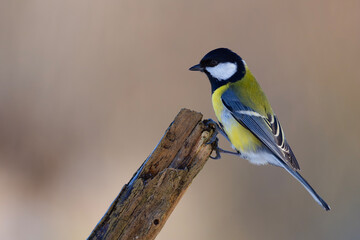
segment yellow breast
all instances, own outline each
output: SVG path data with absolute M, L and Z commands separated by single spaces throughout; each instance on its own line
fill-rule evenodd
M 220 87 L 213 92 L 212 97 L 212 102 L 216 117 L 218 118 L 219 122 L 223 125 L 225 133 L 226 133 L 231 143 L 235 149 L 241 152 L 251 152 L 255 151 L 257 147 L 261 145 L 261 143 L 249 130 L 245 128 L 233 117 L 231 113 L 224 105 L 221 99 L 222 94 L 229 88 L 230 83 Z

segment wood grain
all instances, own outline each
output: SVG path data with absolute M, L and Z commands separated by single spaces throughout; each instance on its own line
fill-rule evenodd
M 129 182 L 123 188 L 101 220 L 94 229 L 88 239 L 154 239 L 160 231 L 173 210 L 194 178 L 203 167 L 212 152 L 213 146 L 205 144 L 208 140 L 214 134 L 214 130 L 201 121 L 203 114 L 186 109 L 182 109 L 171 124 L 154 150 L 137 171 Z

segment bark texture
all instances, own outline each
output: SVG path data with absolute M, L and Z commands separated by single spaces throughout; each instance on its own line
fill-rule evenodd
M 154 239 L 160 231 L 173 210 L 194 178 L 203 167 L 212 152 L 213 146 L 205 143 L 211 138 L 214 133 L 214 129 L 207 125 L 205 121 L 201 121 L 203 114 L 186 109 L 182 109 L 171 124 L 154 150 L 137 171 L 129 182 L 123 188 L 103 217 L 91 234 L 88 239 Z

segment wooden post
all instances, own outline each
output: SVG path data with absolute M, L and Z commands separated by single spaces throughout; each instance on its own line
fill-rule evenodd
M 215 130 L 202 121 L 202 114 L 186 109 L 182 109 L 171 124 L 154 150 L 133 176 L 127 185 L 125 185 L 110 207 L 90 235 L 88 239 L 139 239 L 143 240 L 155 239 L 178 202 L 194 178 L 203 167 L 212 152 L 213 146 L 205 143 L 211 138 Z

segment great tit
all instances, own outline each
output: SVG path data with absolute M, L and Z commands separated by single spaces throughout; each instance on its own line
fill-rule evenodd
M 220 126 L 218 126 L 219 130 L 232 145 L 233 149 L 237 152 L 231 152 L 218 148 L 221 152 L 237 154 L 242 158 L 249 160 L 252 164 L 261 165 L 269 164 L 282 167 L 301 183 L 314 199 L 317 202 L 326 210 L 331 210 L 328 205 L 298 172 L 299 166 L 294 154 L 285 138 L 283 130 L 277 117 L 274 113 L 264 93 L 243 59 L 237 54 L 226 48 L 219 48 L 208 52 L 199 63 L 188 70 L 204 72 L 209 79 L 211 86 L 213 107 Z

